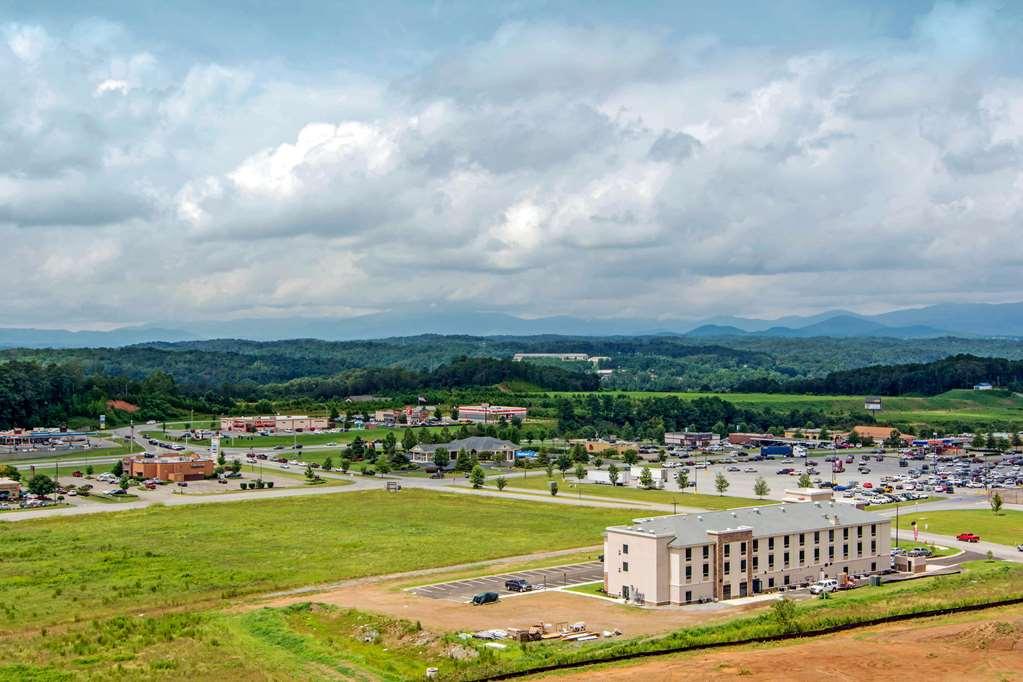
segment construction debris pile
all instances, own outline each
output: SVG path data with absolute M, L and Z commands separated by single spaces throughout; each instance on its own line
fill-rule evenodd
M 593 641 L 601 637 L 608 638 L 618 636 L 622 634 L 619 629 L 605 630 L 599 633 L 587 630 L 585 622 L 551 624 L 542 622 L 526 628 L 488 629 L 471 634 L 463 633 L 458 636 L 463 639 L 474 638 L 494 642 L 498 640 L 509 639 L 520 642 L 556 640 L 575 642 Z M 505 648 L 501 645 L 490 648 Z

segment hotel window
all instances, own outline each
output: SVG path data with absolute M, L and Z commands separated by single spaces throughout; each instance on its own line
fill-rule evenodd
M 819 544 L 820 540 L 820 532 L 815 530 L 814 535 L 814 544 Z
M 725 543 L 724 548 L 724 557 L 726 558 L 730 557 L 730 544 Z
M 776 580 L 772 577 L 768 577 L 768 588 L 774 588 L 774 580 Z
M 814 563 L 819 563 L 820 561 L 820 549 L 816 547 L 814 549 Z
M 832 529 L 828 531 L 829 537 L 829 542 L 834 542 L 834 530 Z
M 786 585 L 786 586 L 790 584 L 790 577 L 789 575 L 785 575 L 783 581 L 784 585 Z
M 692 592 L 690 591 L 686 591 L 685 594 L 685 602 L 689 604 L 692 600 Z
M 774 556 L 775 555 L 772 554 L 768 555 L 768 569 L 773 571 L 774 567 Z
M 783 539 L 783 548 L 788 549 L 790 545 L 790 538 L 787 534 Z
M 800 533 L 799 538 L 799 546 L 801 547 L 805 545 L 805 533 Z
M 701 557 L 705 560 L 709 558 L 709 546 L 704 545 L 702 549 L 703 549 L 703 557 Z
M 702 576 L 704 580 L 708 579 L 709 577 L 709 564 L 704 563 L 702 567 Z
M 863 526 L 858 526 L 857 529 L 857 537 L 862 539 L 863 535 Z
M 805 563 L 805 551 L 803 550 L 799 550 L 799 565 L 804 565 Z
M 843 528 L 843 540 L 848 540 L 849 536 L 849 529 L 850 528 L 847 527 Z
M 692 567 L 687 565 L 685 568 L 685 578 L 686 582 L 690 582 L 692 578 Z
M 783 556 L 784 562 L 783 564 L 785 568 L 789 567 L 790 560 L 790 556 L 788 552 L 785 552 Z
M 747 563 L 745 559 L 742 559 L 740 563 L 740 572 L 745 573 L 747 569 Z
M 729 575 L 730 573 L 730 561 L 725 561 L 723 567 L 724 565 L 724 571 L 723 571 L 725 575 Z
M 876 540 L 871 540 L 871 554 L 876 554 L 877 551 L 876 546 Z
M 747 550 L 746 542 L 741 542 L 740 545 L 740 552 L 741 554 L 745 554 Z
M 857 542 L 856 548 L 857 556 L 861 556 L 862 554 L 862 544 L 861 542 Z
M 756 553 L 759 549 L 759 541 L 757 540 L 753 540 L 752 543 L 752 551 Z
M 685 550 L 685 558 L 686 562 L 691 561 L 692 555 L 692 549 L 688 547 Z
M 876 536 L 876 524 L 872 524 L 871 527 L 871 535 L 872 537 Z
M 753 570 L 757 570 L 759 567 L 759 557 L 755 554 L 752 559 L 752 566 Z
M 626 544 L 624 544 L 622 548 L 622 553 L 627 555 L 629 552 L 629 546 Z
M 849 553 L 849 547 L 848 543 L 843 545 L 843 550 L 842 555 L 843 553 L 843 558 L 847 558 Z
M 828 550 L 829 558 L 830 561 L 833 561 L 835 556 L 835 550 L 834 546 L 829 546 Z
M 623 572 L 628 572 L 629 568 L 629 566 L 628 562 L 623 562 L 622 569 Z
M 775 541 L 773 537 L 768 538 L 768 550 L 770 551 L 774 551 Z

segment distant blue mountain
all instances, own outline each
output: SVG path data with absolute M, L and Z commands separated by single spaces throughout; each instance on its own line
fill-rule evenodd
M 751 333 L 740 328 L 730 325 L 706 324 L 695 328 L 686 333 L 685 336 L 694 337 L 715 337 L 746 336 Z
M 752 335 L 785 338 L 805 338 L 813 336 L 923 338 L 946 336 L 973 337 L 980 336 L 1023 337 L 1023 303 L 1005 304 L 945 304 L 868 316 L 835 310 L 815 315 L 762 319 L 721 316 L 703 319 L 587 318 L 556 316 L 528 319 L 498 312 L 399 310 L 347 318 L 257 318 L 222 321 L 199 321 L 126 327 L 104 332 L 74 332 L 65 330 L 19 329 L 0 329 L 0 347 L 60 347 L 120 346 L 157 341 L 178 341 L 220 338 L 240 338 L 260 341 L 299 338 L 331 340 L 369 339 L 434 334 L 485 336 L 550 334 L 576 336 L 684 335 L 701 338 Z
M 44 348 L 81 347 L 116 347 L 156 341 L 186 341 L 201 338 L 193 333 L 175 329 L 156 327 L 125 327 L 106 331 L 78 331 L 23 328 L 0 328 L 0 347 Z

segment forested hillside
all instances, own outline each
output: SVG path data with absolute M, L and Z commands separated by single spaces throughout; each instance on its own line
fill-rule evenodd
M 796 339 L 731 337 L 709 339 L 673 336 L 619 337 L 567 337 L 563 336 L 483 337 L 428 335 L 367 341 L 328 342 L 309 339 L 269 342 L 223 340 L 150 344 L 114 349 L 13 349 L 0 352 L 0 362 L 15 359 L 75 365 L 84 371 L 141 380 L 155 371 L 165 371 L 181 385 L 192 389 L 250 391 L 253 387 L 311 377 L 327 378 L 356 369 L 385 368 L 427 372 L 461 357 L 509 358 L 517 352 L 534 353 L 579 352 L 611 358 L 600 366 L 615 370 L 602 384 L 605 388 L 639 390 L 735 390 L 753 380 L 776 382 L 823 377 L 832 372 L 867 366 L 930 362 L 961 353 L 1023 360 L 1023 344 L 1013 341 L 946 338 L 917 340 L 833 338 Z M 561 368 L 585 373 L 593 370 L 591 363 L 564 363 Z
M 957 355 L 928 363 L 916 363 L 897 365 L 880 365 L 830 373 L 824 377 L 780 382 L 761 379 L 748 380 L 739 385 L 739 390 L 755 392 L 828 394 L 839 395 L 937 395 L 952 389 L 969 388 L 977 384 L 988 382 L 1015 392 L 1023 391 L 1023 361 L 997 358 L 984 358 L 971 355 Z

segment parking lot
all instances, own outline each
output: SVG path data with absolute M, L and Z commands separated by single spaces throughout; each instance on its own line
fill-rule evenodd
M 505 581 L 513 579 L 523 579 L 532 584 L 535 590 L 573 585 L 603 581 L 603 564 L 599 562 L 587 562 L 576 564 L 454 581 L 412 588 L 407 590 L 420 596 L 457 602 L 468 602 L 476 594 L 483 592 L 498 592 L 502 597 L 523 594 L 505 589 Z
M 877 461 L 877 454 L 863 451 L 834 453 L 845 457 L 854 456 L 854 463 L 844 463 L 844 472 L 833 474 L 831 463 L 824 461 L 825 452 L 819 451 L 812 453 L 808 460 L 801 458 L 789 458 L 764 461 L 752 461 L 752 457 L 744 458 L 737 457 L 735 453 L 717 453 L 718 458 L 734 457 L 736 462 L 714 464 L 701 468 L 688 467 L 690 484 L 695 480 L 698 492 L 715 495 L 715 476 L 721 472 L 730 484 L 725 494 L 750 497 L 755 497 L 754 485 L 757 478 L 763 476 L 770 488 L 769 498 L 781 498 L 785 489 L 796 488 L 799 475 L 808 469 L 808 465 L 814 465 L 818 473 L 811 474 L 812 478 L 847 486 L 855 483 L 862 484 L 868 481 L 874 489 L 880 487 L 881 477 L 906 476 L 910 470 L 918 470 L 924 462 L 911 460 L 908 467 L 899 467 L 899 456 L 888 452 L 881 462 Z M 964 499 L 974 499 L 985 496 L 986 492 L 983 488 L 971 488 L 963 486 L 955 489 L 954 497 Z M 930 495 L 936 494 L 929 485 L 924 491 L 918 484 L 917 491 Z M 666 490 L 678 490 L 674 480 L 669 480 L 665 486 Z M 928 474 L 933 474 L 936 467 L 933 461 L 927 460 L 930 467 Z M 792 474 L 779 474 L 780 469 L 793 469 Z M 858 470 L 862 463 L 870 470 L 862 473 Z M 677 469 L 670 469 L 669 474 L 673 477 Z M 951 466 L 943 463 L 940 468 L 947 468 Z M 669 461 L 675 461 L 678 457 L 669 457 Z M 844 493 L 836 493 L 836 497 L 841 497 Z M 863 462 L 865 456 L 869 457 L 869 461 Z

